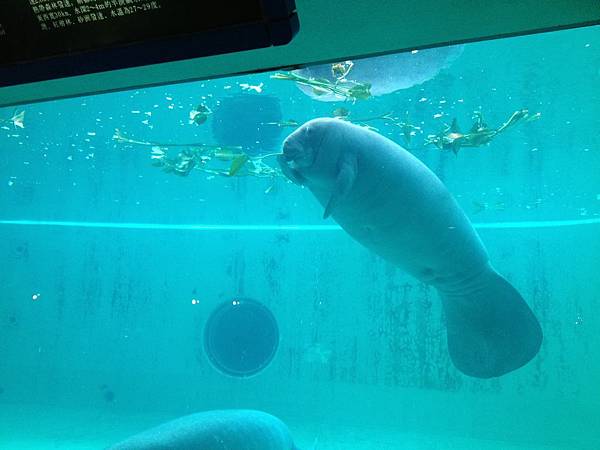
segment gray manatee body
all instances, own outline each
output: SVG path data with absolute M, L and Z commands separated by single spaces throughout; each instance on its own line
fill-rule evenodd
M 285 140 L 279 162 L 285 175 L 296 183 L 308 187 L 325 209 L 325 217 L 331 216 L 351 236 L 357 241 L 418 279 L 435 287 L 439 292 L 445 313 L 449 353 L 455 366 L 466 375 L 483 378 L 497 377 L 520 367 L 537 355 L 542 339 L 541 326 L 518 291 L 491 267 L 486 250 L 465 214 L 437 176 L 414 156 L 392 141 L 374 132 L 339 119 L 321 118 L 308 121 Z
M 163 424 L 133 436 L 128 439 L 109 448 L 108 450 L 298 450 L 294 445 L 288 428 L 281 420 L 269 414 L 254 410 L 214 410 L 188 415 Z

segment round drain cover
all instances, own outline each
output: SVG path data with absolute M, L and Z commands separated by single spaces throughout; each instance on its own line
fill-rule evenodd
M 253 375 L 266 368 L 275 355 L 279 341 L 279 331 L 275 318 L 269 309 L 262 304 L 252 299 L 236 298 L 217 307 L 207 321 L 204 332 L 204 349 L 211 363 L 219 370 L 228 375 L 239 377 L 245 377 Z

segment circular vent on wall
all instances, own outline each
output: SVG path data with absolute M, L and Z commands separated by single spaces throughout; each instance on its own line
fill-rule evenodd
M 268 308 L 255 300 L 241 298 L 227 302 L 217 307 L 210 316 L 205 326 L 204 335 L 204 349 L 211 363 L 220 371 L 230 376 L 247 377 L 256 374 L 266 368 L 275 355 L 279 341 L 279 330 L 274 316 Z

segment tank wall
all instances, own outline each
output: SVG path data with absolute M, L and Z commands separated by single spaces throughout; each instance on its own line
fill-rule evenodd
M 594 227 L 538 230 L 488 230 L 481 233 L 496 267 L 522 292 L 542 322 L 546 337 L 540 354 L 530 365 L 501 379 L 485 381 L 467 378 L 453 369 L 446 351 L 443 320 L 437 294 L 362 249 L 341 232 L 313 233 L 216 233 L 138 230 L 86 230 L 58 229 L 42 232 L 37 228 L 19 227 L 5 231 L 1 252 L 12 255 L 2 274 L 5 295 L 0 310 L 4 322 L 1 345 L 3 401 L 82 405 L 96 407 L 180 413 L 218 407 L 255 407 L 293 416 L 295 411 L 313 411 L 315 416 L 345 422 L 379 421 L 411 428 L 451 405 L 462 406 L 459 413 L 436 418 L 435 427 L 464 429 L 465 424 L 477 424 L 475 434 L 490 432 L 498 426 L 496 412 L 501 407 L 514 412 L 504 419 L 521 438 L 539 431 L 550 437 L 549 423 L 561 423 L 559 434 L 589 425 L 598 416 L 585 414 L 598 406 L 599 387 L 589 381 L 600 373 L 598 349 L 593 345 L 599 324 L 594 310 L 600 285 L 592 264 L 600 252 L 600 241 Z M 281 345 L 270 367 L 255 377 L 239 380 L 219 374 L 208 362 L 201 349 L 202 327 L 213 307 L 236 296 L 251 296 L 271 307 L 281 327 Z M 116 394 L 113 403 L 105 402 L 101 388 L 105 384 Z M 530 415 L 532 405 L 553 404 Z M 27 256 L 15 256 L 16 247 L 27 247 Z

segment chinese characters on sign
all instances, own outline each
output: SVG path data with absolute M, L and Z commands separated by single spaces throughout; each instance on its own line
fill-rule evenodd
M 6 31 L 1 23 L 0 24 L 0 37 L 6 35 Z
M 67 28 L 74 25 L 94 22 L 109 21 L 113 18 L 128 16 L 149 11 L 161 9 L 161 0 L 28 0 L 37 18 L 41 30 L 46 31 Z M 3 30 L 0 25 L 0 36 Z

